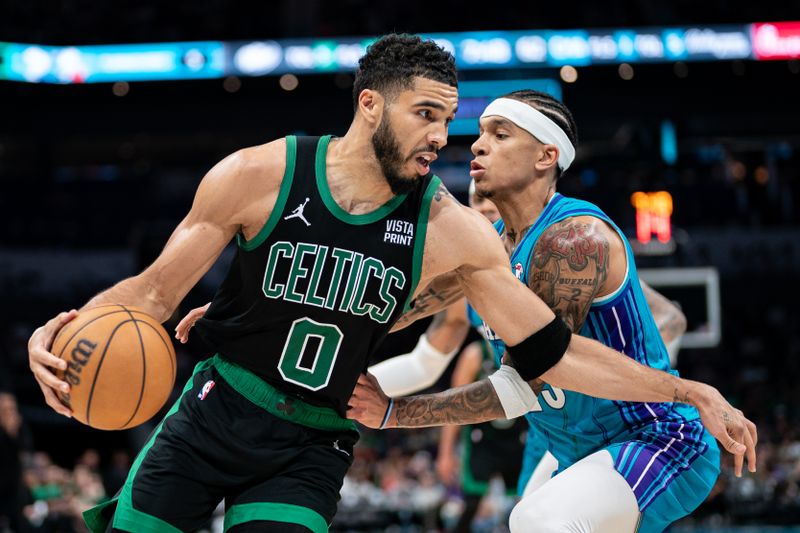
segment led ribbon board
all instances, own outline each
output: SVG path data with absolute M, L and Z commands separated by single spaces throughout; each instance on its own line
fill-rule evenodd
M 337 72 L 351 72 L 356 69 L 358 60 L 376 37 L 344 37 L 333 39 L 306 39 L 220 42 L 216 41 L 84 46 L 51 46 L 38 44 L 0 43 L 0 79 L 38 83 L 74 83 L 215 78 L 233 75 L 248 76 Z M 744 25 L 724 25 L 640 28 L 465 32 L 422 34 L 453 54 L 459 70 L 485 70 L 515 68 L 555 68 L 567 65 L 578 67 L 607 64 L 687 61 L 792 59 L 800 57 L 800 22 L 773 22 Z

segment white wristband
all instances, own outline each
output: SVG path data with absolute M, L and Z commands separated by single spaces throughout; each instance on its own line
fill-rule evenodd
M 523 415 L 532 410 L 535 405 L 536 400 L 536 396 L 527 382 L 523 380 L 515 369 L 508 365 L 503 364 L 499 369 L 488 377 L 493 386 L 500 401 L 507 419 L 512 419 Z

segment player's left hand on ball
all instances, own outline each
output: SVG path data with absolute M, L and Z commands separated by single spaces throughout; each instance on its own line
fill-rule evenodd
M 749 472 L 756 472 L 756 447 L 758 440 L 757 429 L 754 423 L 747 419 L 741 410 L 734 408 L 714 387 L 704 386 L 700 401 L 695 402 L 704 425 L 726 450 L 734 455 L 735 476 L 741 477 L 745 458 L 746 458 Z
M 43 326 L 35 330 L 28 342 L 29 364 L 32 372 L 43 393 L 47 404 L 58 413 L 68 417 L 72 417 L 72 411 L 59 400 L 56 390 L 67 393 L 71 390 L 68 383 L 55 376 L 53 368 L 64 372 L 67 367 L 67 362 L 50 352 L 55 338 L 60 330 L 70 321 L 78 316 L 78 312 L 74 309 L 68 312 L 63 312 L 49 321 Z
M 375 429 L 380 428 L 382 422 L 388 406 L 389 399 L 382 390 L 376 378 L 370 373 L 360 375 L 356 386 L 348 403 L 348 407 L 347 414 L 348 418 L 355 420 L 368 427 Z

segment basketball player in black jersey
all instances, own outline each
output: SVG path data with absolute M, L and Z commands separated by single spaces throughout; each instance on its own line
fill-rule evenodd
M 660 401 L 678 396 L 694 402 L 721 433 L 745 434 L 743 417 L 710 388 L 643 367 L 598 343 L 570 335 L 563 323 L 510 273 L 501 240 L 482 216 L 456 202 L 428 166 L 447 142 L 447 128 L 457 109 L 457 83 L 453 57 L 431 42 L 408 36 L 389 35 L 375 42 L 361 60 L 354 86 L 355 117 L 344 138 L 285 138 L 233 153 L 210 170 L 198 187 L 193 206 L 152 266 L 92 298 L 85 307 L 111 302 L 136 306 L 165 321 L 233 238 L 238 252 L 198 331 L 219 353 L 197 366 L 182 395 L 135 460 L 124 487 L 114 499 L 84 514 L 91 531 L 167 532 L 192 531 L 205 523 L 219 502 L 225 499 L 227 531 L 326 531 L 335 512 L 339 491 L 357 436 L 353 423 L 345 418 L 348 399 L 371 354 L 388 332 L 443 308 L 463 294 L 509 346 L 523 379 L 539 376 L 558 387 L 621 400 Z M 30 365 L 48 404 L 60 414 L 71 415 L 54 393 L 69 388 L 51 372 L 65 363 L 48 351 L 59 328 L 77 315 L 75 311 L 60 314 L 34 332 L 29 342 Z M 485 410 L 487 419 L 496 417 L 494 397 L 470 397 L 470 408 Z

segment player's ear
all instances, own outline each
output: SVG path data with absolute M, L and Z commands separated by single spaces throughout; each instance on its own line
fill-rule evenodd
M 371 125 L 377 127 L 381 120 L 384 109 L 385 98 L 378 92 L 371 89 L 363 89 L 359 95 L 358 100 L 358 106 L 357 113 Z
M 559 150 L 555 145 L 549 144 L 543 144 L 539 153 L 535 164 L 535 168 L 540 171 L 544 171 L 558 164 Z

